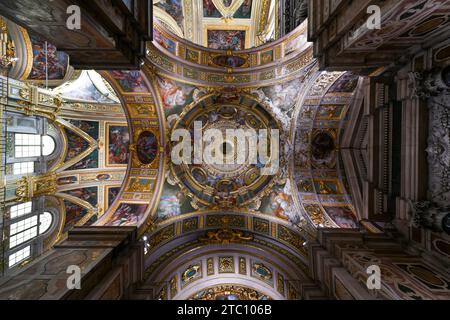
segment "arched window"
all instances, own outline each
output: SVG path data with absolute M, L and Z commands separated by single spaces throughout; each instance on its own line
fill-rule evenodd
M 51 226 L 53 221 L 53 217 L 51 213 L 49 212 L 44 212 L 44 213 L 40 215 L 39 220 L 40 225 L 39 226 L 39 233 L 40 235 L 45 233 L 49 230 Z

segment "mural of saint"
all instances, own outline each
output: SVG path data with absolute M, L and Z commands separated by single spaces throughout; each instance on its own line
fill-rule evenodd
M 89 147 L 89 143 L 82 137 L 71 130 L 65 129 L 66 134 L 68 142 L 68 148 L 65 159 L 66 162 L 74 158 L 83 152 Z M 69 122 L 83 131 L 87 134 L 93 139 L 98 140 L 99 136 L 99 123 L 94 121 L 74 120 L 69 120 Z M 72 166 L 67 170 L 76 170 L 96 168 L 98 167 L 98 150 L 95 150 L 88 155 L 79 162 Z
M 97 191 L 98 193 L 97 187 L 89 187 L 87 188 L 83 188 L 67 191 L 67 194 L 80 199 L 87 202 L 93 206 L 97 205 Z
M 87 209 L 80 206 L 69 201 L 64 200 L 64 203 L 66 215 L 65 220 L 65 224 L 62 232 L 66 232 L 74 226 L 76 225 L 76 223 L 86 215 L 88 211 Z
M 183 28 L 183 23 L 184 17 L 182 7 L 182 0 L 161 0 L 155 5 L 157 6 L 164 10 L 171 16 L 172 16 L 180 27 Z
M 68 149 L 66 155 L 65 161 L 67 161 L 75 157 L 87 149 L 89 144 L 88 143 L 85 139 L 71 131 L 72 130 L 66 130 L 65 129 L 68 142 Z
M 176 106 L 180 106 L 186 104 L 187 96 L 192 92 L 193 88 L 188 86 L 179 85 L 173 81 L 165 78 L 158 78 L 158 83 L 160 91 L 161 96 L 163 101 L 164 107 L 169 109 Z
M 94 151 L 77 163 L 68 169 L 69 170 L 80 170 L 87 169 L 98 168 L 98 150 L 94 150 Z
M 108 207 L 111 206 L 119 194 L 121 187 L 112 187 L 108 189 Z
M 176 54 L 176 43 L 170 39 L 167 38 L 161 33 L 156 29 L 153 30 L 154 40 L 161 46 L 165 49 L 172 53 Z
M 293 201 L 290 188 L 290 184 L 288 181 L 283 188 L 276 187 L 270 194 L 270 208 L 273 214 L 278 217 L 285 220 L 289 221 L 293 224 L 297 224 L 299 221 L 299 217 L 296 212 Z
M 75 157 L 86 150 L 88 148 L 89 144 L 85 139 L 71 130 L 65 129 L 66 134 L 68 142 L 68 150 L 65 159 L 67 161 Z M 98 139 L 99 131 L 99 127 L 98 122 L 73 120 L 68 121 L 86 133 L 94 139 Z
M 254 0 L 244 0 L 242 5 L 241 6 L 236 12 L 234 15 L 234 18 L 238 18 L 247 19 L 251 18 L 252 5 L 252 1 Z

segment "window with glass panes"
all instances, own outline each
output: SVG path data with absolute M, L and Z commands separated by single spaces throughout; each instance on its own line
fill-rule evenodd
M 34 162 L 21 162 L 19 163 L 14 163 L 13 166 L 13 174 L 16 175 L 20 175 L 29 174 L 34 172 Z

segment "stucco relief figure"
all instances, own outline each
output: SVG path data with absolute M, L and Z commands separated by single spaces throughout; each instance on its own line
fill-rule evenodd
M 283 109 L 284 103 L 283 105 L 281 101 L 284 99 L 279 100 L 275 95 L 271 96 L 266 89 L 259 89 L 254 91 L 251 93 L 258 97 L 259 100 L 263 102 L 263 103 L 282 125 L 283 131 L 289 131 L 291 118 L 288 114 L 288 112 L 294 105 L 287 107 Z M 275 99 L 276 103 L 272 100 Z

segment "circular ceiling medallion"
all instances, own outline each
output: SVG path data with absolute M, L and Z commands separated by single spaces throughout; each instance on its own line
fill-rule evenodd
M 266 190 L 273 185 L 275 179 L 278 174 L 264 175 L 261 170 L 273 164 L 271 152 L 278 148 L 275 144 L 275 130 L 280 130 L 279 124 L 271 114 L 252 96 L 246 95 L 229 99 L 223 96 L 210 95 L 186 108 L 172 128 L 173 132 L 180 129 L 188 131 L 192 143 L 190 163 L 175 164 L 171 161 L 171 173 L 181 188 L 192 200 L 192 204 L 199 208 L 232 208 L 245 207 L 264 195 Z M 218 162 L 211 161 L 205 156 L 206 150 L 212 150 L 211 154 L 223 160 Z M 221 140 L 218 145 L 214 145 L 219 135 Z M 201 140 L 201 147 L 196 149 L 197 142 Z M 200 161 L 195 161 L 198 154 L 202 155 Z M 179 142 L 172 142 L 172 150 Z

